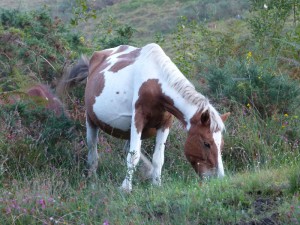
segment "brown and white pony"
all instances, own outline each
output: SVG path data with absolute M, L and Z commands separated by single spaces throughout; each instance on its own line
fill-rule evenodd
M 36 84 L 24 91 L 18 91 L 6 92 L 0 93 L 0 105 L 9 104 L 13 104 L 21 100 L 32 100 L 37 102 L 44 106 L 46 109 L 52 112 L 58 117 L 62 115 L 69 117 L 69 115 L 64 109 L 63 103 L 60 101 L 58 97 L 54 95 L 48 86 L 41 84 Z
M 88 163 L 90 167 L 90 171 L 95 172 L 98 165 L 98 155 L 97 151 L 98 129 L 100 128 L 107 133 L 118 138 L 130 140 L 130 147 L 127 157 L 127 173 L 121 187 L 127 191 L 132 190 L 132 176 L 141 156 L 144 161 L 149 162 L 141 152 L 141 140 L 156 135 L 156 143 L 151 166 L 149 172 L 152 178 L 152 182 L 157 185 L 161 185 L 161 172 L 164 161 L 164 153 L 165 145 L 174 116 L 180 120 L 187 130 L 188 134 L 185 146 L 185 155 L 197 173 L 202 177 L 215 176 L 224 177 L 224 170 L 221 155 L 221 149 L 223 144 L 222 133 L 224 126 L 223 122 L 227 119 L 229 113 L 221 116 L 203 95 L 197 92 L 194 87 L 184 76 L 170 59 L 158 44 L 149 44 L 141 48 L 124 45 L 114 48 L 95 52 L 89 61 L 85 56 L 74 66 L 70 73 L 67 81 L 82 80 L 87 79 L 85 93 L 86 119 L 88 154 Z

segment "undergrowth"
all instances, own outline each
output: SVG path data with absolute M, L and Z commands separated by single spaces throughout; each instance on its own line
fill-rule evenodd
M 136 171 L 133 192 L 129 195 L 118 189 L 126 173 L 126 155 L 122 149 L 124 143 L 100 132 L 98 150 L 100 157 L 96 178 L 90 179 L 85 178 L 87 149 L 85 143 L 83 96 L 83 87 L 77 88 L 69 95 L 68 108 L 73 121 L 63 116 L 57 117 L 39 106 L 27 101 L 0 107 L 0 222 L 4 224 L 188 224 L 299 224 L 300 208 L 299 203 L 300 185 L 299 170 L 300 150 L 299 145 L 300 129 L 298 74 L 284 73 L 290 69 L 297 71 L 299 58 L 297 54 L 299 46 L 294 44 L 299 40 L 299 25 L 288 27 L 288 31 L 276 35 L 277 40 L 272 40 L 272 46 L 257 46 L 256 39 L 249 36 L 236 38 L 234 27 L 230 32 L 211 31 L 203 20 L 206 16 L 211 20 L 220 16 L 221 10 L 226 5 L 224 1 L 218 1 L 217 10 L 212 10 L 213 4 L 205 0 L 202 4 L 209 9 L 203 14 L 195 12 L 196 17 L 181 17 L 175 31 L 168 37 L 161 36 L 162 46 L 173 47 L 171 56 L 186 76 L 194 82 L 197 89 L 209 97 L 221 113 L 230 111 L 231 115 L 226 123 L 223 156 L 226 177 L 222 180 L 200 181 L 186 160 L 183 151 L 186 134 L 179 122 L 175 121 L 166 145 L 162 187 L 154 187 Z M 23 12 L 2 10 L 1 14 L 0 35 L 0 61 L 1 91 L 17 90 L 30 84 L 35 79 L 55 85 L 66 65 L 80 53 L 90 51 L 91 43 L 79 34 L 71 34 L 58 18 L 53 20 L 45 11 Z M 135 31 L 133 27 L 104 20 L 97 31 L 108 31 L 96 41 L 103 47 L 130 43 Z M 154 139 L 143 141 L 143 152 L 150 158 L 153 152 Z M 130 1 L 132 9 L 127 12 L 140 22 L 140 15 L 133 14 L 142 2 Z M 282 58 L 293 60 L 297 64 L 281 65 Z M 237 19 L 231 22 L 233 27 L 248 22 Z M 256 15 L 267 13 L 258 7 Z M 252 35 L 260 31 L 254 29 L 246 32 Z M 267 33 L 258 33 L 267 41 Z M 272 13 L 276 13 L 277 8 L 270 5 Z M 152 7 L 149 1 L 145 0 L 147 8 Z M 127 10 L 124 1 L 120 10 Z M 279 42 L 280 51 L 273 51 Z M 260 53 L 262 47 L 270 48 Z M 262 55 L 270 57 L 261 61 Z M 155 17 L 144 10 L 145 15 Z M 154 4 L 167 3 L 161 0 Z M 186 11 L 193 10 L 187 7 Z

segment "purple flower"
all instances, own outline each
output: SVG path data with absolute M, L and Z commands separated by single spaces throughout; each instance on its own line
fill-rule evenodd
M 12 208 L 8 207 L 6 209 L 6 214 L 10 214 L 11 213 L 11 209 Z
M 109 221 L 107 220 L 106 219 L 103 223 L 103 225 L 109 225 Z
M 44 199 L 40 199 L 39 202 L 40 206 L 41 204 L 42 209 L 45 209 L 46 207 L 46 203 Z

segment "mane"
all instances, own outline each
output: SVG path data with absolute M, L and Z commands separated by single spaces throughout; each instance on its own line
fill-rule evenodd
M 156 63 L 160 66 L 163 72 L 161 74 L 162 78 L 184 98 L 188 102 L 193 105 L 194 105 L 199 109 L 196 111 L 203 112 L 208 110 L 210 115 L 211 121 L 210 127 L 211 131 L 215 132 L 219 130 L 222 131 L 224 128 L 224 124 L 219 114 L 216 109 L 212 106 L 207 98 L 198 92 L 196 90 L 194 86 L 181 72 L 177 67 L 165 53 L 158 44 L 150 44 L 144 47 L 148 48 L 146 54 L 151 54 Z

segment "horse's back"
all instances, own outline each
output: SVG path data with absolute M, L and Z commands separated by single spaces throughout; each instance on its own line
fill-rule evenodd
M 158 45 L 154 44 L 150 44 L 142 48 L 137 48 L 130 46 L 120 46 L 115 48 L 109 49 L 94 53 L 90 61 L 89 69 L 89 73 L 85 96 L 87 114 L 92 122 L 107 132 L 112 132 L 113 128 L 119 130 L 119 133 L 126 132 L 130 132 L 133 114 L 135 110 L 136 102 L 141 94 L 150 97 L 145 104 L 155 105 L 156 96 L 151 88 L 144 88 L 142 92 L 140 88 L 144 86 L 145 82 L 151 80 L 157 80 L 159 72 L 153 59 L 153 52 L 157 52 L 162 51 Z M 147 129 L 152 130 L 153 127 L 158 127 L 157 120 L 148 122 Z M 158 115 L 154 117 L 160 119 L 165 117 L 164 112 L 151 113 L 148 115 Z M 151 131 L 144 137 L 153 135 L 155 132 Z M 152 111 L 156 109 L 148 109 Z

